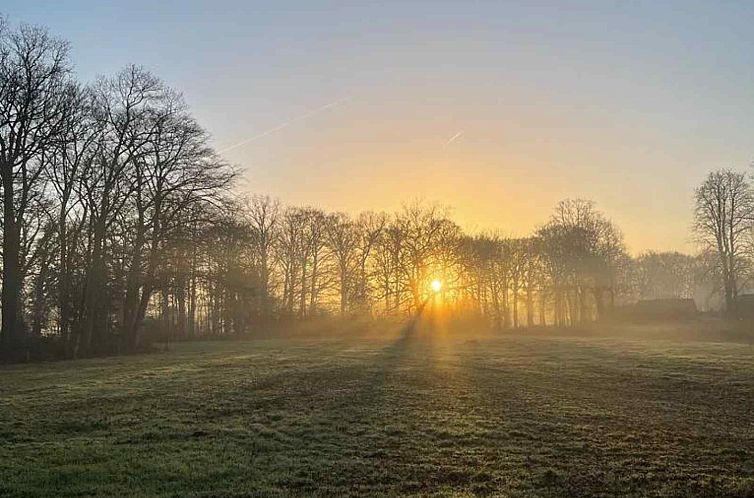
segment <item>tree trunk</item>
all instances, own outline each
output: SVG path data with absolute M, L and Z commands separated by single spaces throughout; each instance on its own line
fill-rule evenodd
M 544 292 L 540 288 L 539 297 L 539 325 L 543 327 L 547 325 L 546 320 L 546 296 Z
M 179 282 L 179 284 L 175 290 L 175 298 L 177 302 L 178 310 L 176 333 L 177 338 L 184 339 L 187 335 L 187 317 L 186 294 L 186 290 L 184 282 Z
M 2 309 L 2 319 L 0 331 L 0 348 L 6 356 L 17 356 L 22 355 L 21 346 L 23 332 L 19 307 L 22 287 L 20 261 L 20 227 L 17 222 L 14 201 L 13 180 L 11 176 L 12 171 L 5 171 L 10 168 L 3 164 L 3 244 L 3 275 L 0 302 Z
M 347 268 L 342 263 L 340 266 L 340 312 L 341 316 L 345 316 L 347 309 L 348 304 L 347 301 L 348 297 L 347 278 Z
M 527 285 L 526 292 L 526 304 L 527 312 L 526 310 L 527 327 L 532 327 L 534 324 L 534 320 L 533 291 L 531 285 Z
M 34 289 L 33 317 L 31 334 L 35 337 L 40 337 L 42 332 L 44 318 L 45 304 L 44 294 L 48 271 L 49 267 L 48 262 L 45 258 L 40 266 L 40 272 L 35 282 Z

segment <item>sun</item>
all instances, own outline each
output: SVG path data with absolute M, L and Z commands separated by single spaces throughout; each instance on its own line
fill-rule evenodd
M 432 291 L 436 293 L 440 291 L 442 288 L 442 283 L 439 279 L 435 279 L 431 281 L 430 286 Z

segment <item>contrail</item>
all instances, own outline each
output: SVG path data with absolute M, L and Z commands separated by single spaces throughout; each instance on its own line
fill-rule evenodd
M 321 112 L 350 100 L 350 96 L 337 101 L 329 103 L 320 107 L 293 118 L 272 128 L 218 151 L 219 154 L 221 154 L 235 149 L 257 140 L 285 128 L 292 124 L 310 117 Z
M 443 147 L 446 147 L 455 141 L 462 136 L 464 132 L 462 131 L 460 131 L 457 133 L 448 140 Z

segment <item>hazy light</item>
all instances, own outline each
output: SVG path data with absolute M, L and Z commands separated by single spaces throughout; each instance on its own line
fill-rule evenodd
M 442 289 L 442 283 L 439 279 L 435 279 L 431 281 L 430 286 L 433 292 L 437 293 L 438 292 Z

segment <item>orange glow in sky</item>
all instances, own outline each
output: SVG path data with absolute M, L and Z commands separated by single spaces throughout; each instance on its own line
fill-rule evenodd
M 708 171 L 724 167 L 745 170 L 753 158 L 754 98 L 751 47 L 754 42 L 754 5 L 746 2 L 605 2 L 601 1 L 543 2 L 302 2 L 183 2 L 179 14 L 170 2 L 34 2 L 11 0 L 5 9 L 17 21 L 54 26 L 69 37 L 80 77 L 87 82 L 137 61 L 181 91 L 225 158 L 244 171 L 246 191 L 278 197 L 283 203 L 351 212 L 394 210 L 409 199 L 421 198 L 451 206 L 454 219 L 468 231 L 494 229 L 511 236 L 526 236 L 547 219 L 553 206 L 563 198 L 589 198 L 624 231 L 629 251 L 689 249 L 693 191 Z

